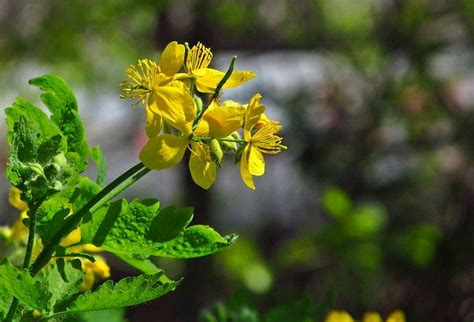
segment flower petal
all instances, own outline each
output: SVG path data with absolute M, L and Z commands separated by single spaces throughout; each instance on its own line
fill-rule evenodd
M 9 191 L 8 198 L 10 205 L 21 211 L 25 211 L 28 210 L 28 204 L 24 201 L 21 198 L 21 192 L 18 188 L 14 187 L 11 187 Z
M 175 41 L 169 43 L 163 51 L 158 62 L 158 66 L 160 67 L 162 73 L 166 74 L 168 76 L 172 76 L 178 72 L 183 64 L 184 63 L 185 49 L 184 45 L 179 44 Z
M 159 114 L 154 112 L 151 108 L 145 108 L 146 114 L 146 133 L 149 138 L 153 137 L 158 135 L 162 127 L 162 118 Z
M 255 176 L 260 176 L 264 174 L 265 170 L 265 163 L 263 154 L 259 150 L 254 147 L 250 145 L 250 149 L 248 157 L 248 168 L 250 173 Z
M 220 81 L 222 80 L 226 73 L 214 69 L 208 68 L 201 68 L 191 72 L 192 76 L 195 78 L 196 86 L 199 91 L 203 93 L 214 93 L 215 90 Z M 242 84 L 255 77 L 255 73 L 248 71 L 234 71 L 224 85 L 223 88 L 230 88 L 238 86 Z
M 214 162 L 211 160 L 210 155 L 209 148 L 205 146 L 200 143 L 193 142 L 192 146 L 192 150 L 189 162 L 189 166 L 192 178 L 196 184 L 205 189 L 209 189 L 210 186 L 215 182 L 217 174 L 217 168 Z
M 380 315 L 376 312 L 366 312 L 363 317 L 362 322 L 383 322 L 383 321 Z
M 160 170 L 172 167 L 178 164 L 182 159 L 187 147 L 188 141 L 188 137 L 180 137 L 170 134 L 163 134 L 152 138 L 147 142 L 141 151 L 139 157 L 146 167 L 150 169 Z
M 327 322 L 352 322 L 354 321 L 350 315 L 346 312 L 342 311 L 331 311 L 326 317 L 324 321 Z
M 196 117 L 196 110 L 195 103 L 189 90 L 181 81 L 173 81 L 165 86 L 160 86 L 154 89 L 153 93 L 150 98 L 149 107 L 156 113 L 160 114 L 166 122 L 187 135 L 191 134 L 193 123 Z
M 259 121 L 261 117 L 265 110 L 265 106 L 262 104 L 260 104 L 260 99 L 262 98 L 261 94 L 257 93 L 250 100 L 247 106 L 247 109 L 245 114 L 244 125 L 244 140 L 249 141 L 251 137 L 251 131 Z
M 242 124 L 242 121 L 245 110 L 240 106 L 218 106 L 214 100 L 205 111 L 200 122 L 194 132 L 195 135 L 200 136 L 209 136 L 215 138 L 221 138 L 229 135 L 240 128 Z
M 255 185 L 251 173 L 249 172 L 248 155 L 250 151 L 250 145 L 247 145 L 244 149 L 241 160 L 240 167 L 241 177 L 244 183 L 251 189 L 255 190 Z

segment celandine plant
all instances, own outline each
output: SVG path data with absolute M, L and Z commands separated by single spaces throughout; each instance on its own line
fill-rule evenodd
M 165 48 L 158 62 L 144 59 L 128 68 L 126 80 L 121 83 L 122 97 L 135 99 L 134 105 L 143 105 L 145 110 L 147 142 L 140 153 L 139 163 L 105 186 L 106 164 L 100 147 L 88 147 L 75 96 L 65 82 L 59 77 L 48 75 L 33 79 L 29 82 L 43 91 L 41 98 L 51 114 L 47 115 L 35 105 L 21 98 L 5 111 L 7 115 L 9 154 L 6 176 L 12 185 L 9 198 L 11 204 L 21 211 L 20 218 L 10 227 L 3 227 L 0 235 L 1 257 L 5 258 L 0 266 L 0 319 L 8 321 L 61 319 L 71 314 L 76 316 L 84 312 L 126 307 L 155 299 L 175 289 L 181 281 L 170 281 L 149 257 L 191 258 L 209 255 L 225 248 L 235 242 L 236 235 L 222 236 L 209 226 L 191 224 L 193 208 L 161 207 L 157 199 L 132 200 L 112 200 L 152 169 L 159 170 L 177 165 L 183 158 L 186 150 L 190 150 L 189 166 L 193 180 L 206 190 L 214 183 L 225 152 L 234 154 L 236 163 L 240 163 L 241 178 L 250 189 L 255 189 L 253 176 L 262 176 L 265 170 L 264 154 L 275 154 L 286 148 L 276 134 L 282 125 L 265 117 L 261 97 L 258 93 L 246 104 L 220 100 L 222 89 L 241 85 L 255 76 L 252 72 L 234 71 L 235 56 L 226 73 L 208 67 L 212 58 L 211 51 L 199 43 L 193 47 L 172 42 Z M 115 283 L 108 281 L 94 289 L 95 281 L 110 277 L 110 268 L 97 252 L 108 252 L 141 271 L 142 275 L 126 278 Z M 94 181 L 83 175 L 90 156 L 97 166 L 97 177 Z

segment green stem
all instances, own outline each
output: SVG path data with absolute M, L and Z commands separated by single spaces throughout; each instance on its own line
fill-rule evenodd
M 210 101 L 211 102 L 218 97 L 223 86 L 230 77 L 233 71 L 235 62 L 237 58 L 237 56 L 233 56 L 232 60 L 226 73 L 219 83 L 218 84 L 212 97 Z
M 34 246 L 34 242 L 36 230 L 36 214 L 38 207 L 39 203 L 32 206 L 28 212 L 29 222 L 29 233 L 26 248 L 25 255 L 22 267 L 23 270 L 29 268 L 33 251 Z M 18 306 L 18 298 L 13 298 L 8 312 L 5 321 L 12 321 Z
M 85 215 L 89 213 L 93 213 L 102 206 L 108 202 L 128 187 L 134 183 L 150 171 L 141 162 L 128 170 L 104 188 L 76 213 L 68 217 L 62 227 L 52 238 L 50 242 L 46 245 L 30 268 L 30 272 L 32 276 L 36 275 L 49 261 L 52 257 L 56 246 L 61 242 L 63 238 L 76 229 Z
M 216 139 L 219 141 L 231 142 L 242 143 L 242 144 L 247 142 L 245 140 L 222 138 L 203 137 L 202 137 L 193 137 L 192 140 L 197 142 L 200 141 L 210 141 L 214 139 Z

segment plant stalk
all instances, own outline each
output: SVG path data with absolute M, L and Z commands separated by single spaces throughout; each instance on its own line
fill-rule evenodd
M 39 203 L 33 205 L 28 212 L 29 223 L 28 227 L 29 231 L 24 260 L 23 262 L 22 269 L 27 269 L 30 265 L 31 260 L 34 246 L 35 235 L 36 231 L 36 215 Z M 18 298 L 13 298 L 6 317 L 5 321 L 7 322 L 12 321 L 18 306 Z
M 80 223 L 83 217 L 88 213 L 93 213 L 120 193 L 138 180 L 150 171 L 140 162 L 125 172 L 104 188 L 76 213 L 66 218 L 66 221 L 62 227 L 52 238 L 50 242 L 46 245 L 30 268 L 30 274 L 33 276 L 37 274 L 50 260 L 54 253 L 55 247 L 60 243 L 62 239 L 74 230 Z

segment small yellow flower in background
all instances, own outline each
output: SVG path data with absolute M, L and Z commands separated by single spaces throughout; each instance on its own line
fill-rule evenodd
M 334 310 L 329 312 L 324 321 L 325 322 L 354 322 L 353 318 L 345 311 L 340 311 Z M 376 312 L 366 312 L 363 317 L 362 322 L 383 322 L 382 316 Z M 386 322 L 405 322 L 405 317 L 402 311 L 398 310 L 393 312 L 387 317 Z
M 404 313 L 400 310 L 395 310 L 397 311 L 392 312 L 388 317 L 386 321 L 387 322 L 405 322 L 405 317 Z
M 100 257 L 96 257 L 96 262 L 91 262 L 87 260 L 81 260 L 83 269 L 85 273 L 83 282 L 81 286 L 81 290 L 84 291 L 92 288 L 96 281 L 100 279 L 106 279 L 110 277 L 110 268 L 106 262 Z
M 368 312 L 364 314 L 362 321 L 365 322 L 383 322 L 382 318 L 379 313 L 375 312 Z
M 352 322 L 354 321 L 350 315 L 346 312 L 342 311 L 331 311 L 327 316 L 324 321 L 327 322 Z
M 64 238 L 61 243 L 62 246 L 66 247 L 80 242 L 81 238 L 81 232 L 80 227 L 78 227 Z M 98 247 L 92 244 L 81 244 L 83 245 L 73 246 L 68 248 L 69 252 L 74 253 L 86 252 L 91 253 L 101 252 L 103 250 Z
M 199 42 L 188 51 L 186 60 L 184 67 L 186 74 L 180 76 L 182 79 L 191 78 L 194 82 L 198 91 L 204 93 L 214 93 L 217 86 L 226 73 L 208 67 L 212 61 L 213 55 L 210 49 L 205 47 L 202 43 Z M 225 88 L 230 88 L 239 86 L 251 79 L 255 77 L 255 73 L 248 71 L 233 71 L 229 78 L 222 87 Z
M 261 127 L 252 135 L 252 131 L 260 121 L 265 109 L 264 105 L 260 104 L 261 94 L 256 94 L 249 102 L 246 110 L 244 124 L 244 138 L 246 145 L 242 153 L 240 169 L 243 182 L 251 189 L 255 189 L 255 187 L 252 176 L 260 176 L 264 174 L 265 170 L 265 163 L 263 153 L 268 154 L 276 154 L 287 148 L 281 144 L 282 138 L 274 134 L 282 128 L 279 122 L 275 121 L 262 122 Z
M 23 239 L 28 236 L 28 228 L 22 223 L 23 219 L 27 218 L 28 207 L 27 203 L 21 200 L 21 191 L 14 187 L 10 188 L 8 198 L 10 205 L 21 211 L 20 217 L 15 221 L 11 228 L 11 234 L 8 240 L 11 241 L 15 241 Z

